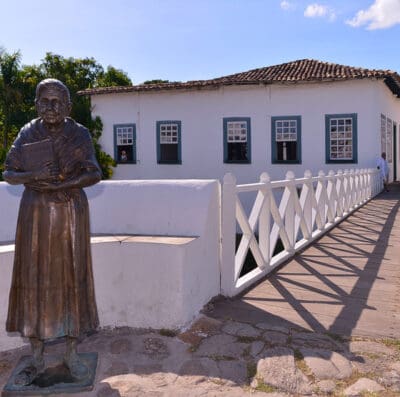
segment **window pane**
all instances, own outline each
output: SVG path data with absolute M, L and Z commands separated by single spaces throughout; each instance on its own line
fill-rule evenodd
M 161 144 L 160 147 L 160 162 L 173 163 L 177 163 L 179 159 L 178 158 L 178 145 L 165 144 Z
M 386 125 L 387 127 L 386 120 L 386 116 L 382 114 L 381 115 L 381 152 L 385 152 L 387 151 L 386 146 Z
M 117 147 L 117 154 L 118 158 L 117 161 L 122 163 L 127 162 L 131 162 L 134 160 L 133 157 L 133 146 L 131 145 L 122 145 Z
M 117 127 L 116 130 L 116 137 L 117 145 L 120 145 L 133 144 L 133 127 Z
M 178 136 L 178 125 L 174 123 L 170 123 L 170 124 L 165 123 L 160 125 L 160 144 L 173 144 L 177 145 L 179 141 Z
M 393 150 L 392 145 L 393 127 L 393 123 L 391 119 L 387 117 L 386 141 L 386 151 L 387 159 L 388 163 L 392 163 L 392 154 Z
M 248 161 L 247 144 L 247 142 L 239 143 L 235 142 L 233 143 L 228 143 L 228 161 Z
M 281 142 L 286 141 L 286 142 L 293 141 L 297 141 L 297 120 L 276 120 L 275 123 L 275 139 L 277 142 Z
M 115 160 L 119 163 L 133 163 L 136 159 L 135 145 L 134 132 L 134 125 L 121 125 L 119 126 L 114 126 L 115 136 L 116 154 L 116 158 Z
M 227 125 L 227 142 L 232 142 L 230 143 L 239 142 L 247 142 L 247 122 L 228 122 Z
M 330 155 L 331 159 L 342 160 L 352 160 L 353 152 L 352 148 L 353 140 L 352 142 L 353 134 L 353 123 L 351 118 L 336 118 L 334 119 L 330 119 Z
M 298 160 L 297 157 L 297 142 L 293 141 L 289 142 L 277 142 L 277 160 L 280 161 L 294 161 Z

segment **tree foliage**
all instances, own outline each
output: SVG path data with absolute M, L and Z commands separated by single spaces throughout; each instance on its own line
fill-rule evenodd
M 21 56 L 19 52 L 9 54 L 3 50 L 0 53 L 0 108 L 4 110 L 0 114 L 0 118 L 3 130 L 2 139 L 3 148 L 8 148 L 9 136 L 14 136 L 15 130 L 15 124 L 18 123 L 20 105 L 22 101 L 22 96 L 19 89 L 20 85 L 20 62 Z
M 151 80 L 147 80 L 142 83 L 146 85 L 151 84 L 162 84 L 171 82 L 169 80 L 157 79 L 153 79 Z
M 159 79 L 154 79 L 150 80 L 147 80 L 143 82 L 144 85 L 161 84 L 179 84 L 183 82 L 179 81 L 174 81 Z
M 20 52 L 8 53 L 0 47 L 0 165 L 0 172 L 4 161 L 5 154 L 21 127 L 27 122 L 36 116 L 34 103 L 36 86 L 42 80 L 46 78 L 56 78 L 63 82 L 70 90 L 72 105 L 71 117 L 87 127 L 91 131 L 98 161 L 102 169 L 104 179 L 110 178 L 116 165 L 112 157 L 103 151 L 99 142 L 103 126 L 100 118 L 92 119 L 91 112 L 90 97 L 78 95 L 78 91 L 90 88 L 109 86 L 124 86 L 133 84 L 126 73 L 109 65 L 106 70 L 93 58 L 66 58 L 60 55 L 48 53 L 39 65 L 28 65 L 20 66 L 21 56 Z
M 100 75 L 97 80 L 97 86 L 101 87 L 124 86 L 133 85 L 130 79 L 124 71 L 115 68 L 111 66 L 108 66 L 106 71 L 101 74 Z
M 169 80 L 155 79 L 151 80 L 147 80 L 142 83 L 144 84 L 160 84 L 169 83 Z

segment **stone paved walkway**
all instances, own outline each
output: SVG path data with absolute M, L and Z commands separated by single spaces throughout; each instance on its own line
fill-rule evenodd
M 238 321 L 254 323 L 263 321 L 288 327 L 298 326 L 310 331 L 336 333 L 345 336 L 359 335 L 400 338 L 400 184 L 393 184 L 390 192 L 381 194 L 361 208 L 319 240 L 292 259 L 276 273 L 252 289 L 240 299 L 219 304 L 214 311 L 215 316 L 228 316 Z
M 179 397 L 240 397 L 245 396 L 266 397 L 303 396 L 400 396 L 400 312 L 398 304 L 400 280 L 400 186 L 397 185 L 362 208 L 310 248 L 297 256 L 277 272 L 243 296 L 232 300 L 218 299 L 208 305 L 190 329 L 179 334 L 168 330 L 154 331 L 123 328 L 110 330 L 105 329 L 83 340 L 80 346 L 80 352 L 96 351 L 100 354 L 94 391 L 74 395 L 80 396 Z M 2 389 L 19 357 L 30 352 L 25 348 L 0 353 L 0 388 Z M 48 354 L 63 352 L 63 343 L 47 347 Z

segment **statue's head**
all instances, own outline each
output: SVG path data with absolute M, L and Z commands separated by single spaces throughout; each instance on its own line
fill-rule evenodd
M 65 118 L 70 114 L 71 108 L 70 94 L 68 89 L 61 81 L 54 79 L 45 79 L 38 84 L 36 90 L 35 106 L 38 114 L 44 121 L 47 125 L 57 125 L 62 123 Z

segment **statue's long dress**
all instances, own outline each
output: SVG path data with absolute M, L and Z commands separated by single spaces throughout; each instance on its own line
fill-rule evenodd
M 66 336 L 76 337 L 99 326 L 95 298 L 90 243 L 89 216 L 88 202 L 84 190 L 79 188 L 70 189 L 65 192 L 41 192 L 26 184 L 20 205 L 15 242 L 15 255 L 6 329 L 9 332 L 20 332 L 22 336 L 44 339 Z M 22 128 L 8 155 L 6 162 L 6 170 L 23 171 L 21 148 L 23 144 L 50 138 L 53 142 L 53 150 L 63 175 L 68 178 L 91 169 L 99 170 L 89 131 L 69 118 L 65 122 L 62 131 L 54 133 L 47 132 L 40 119 L 34 120 Z

